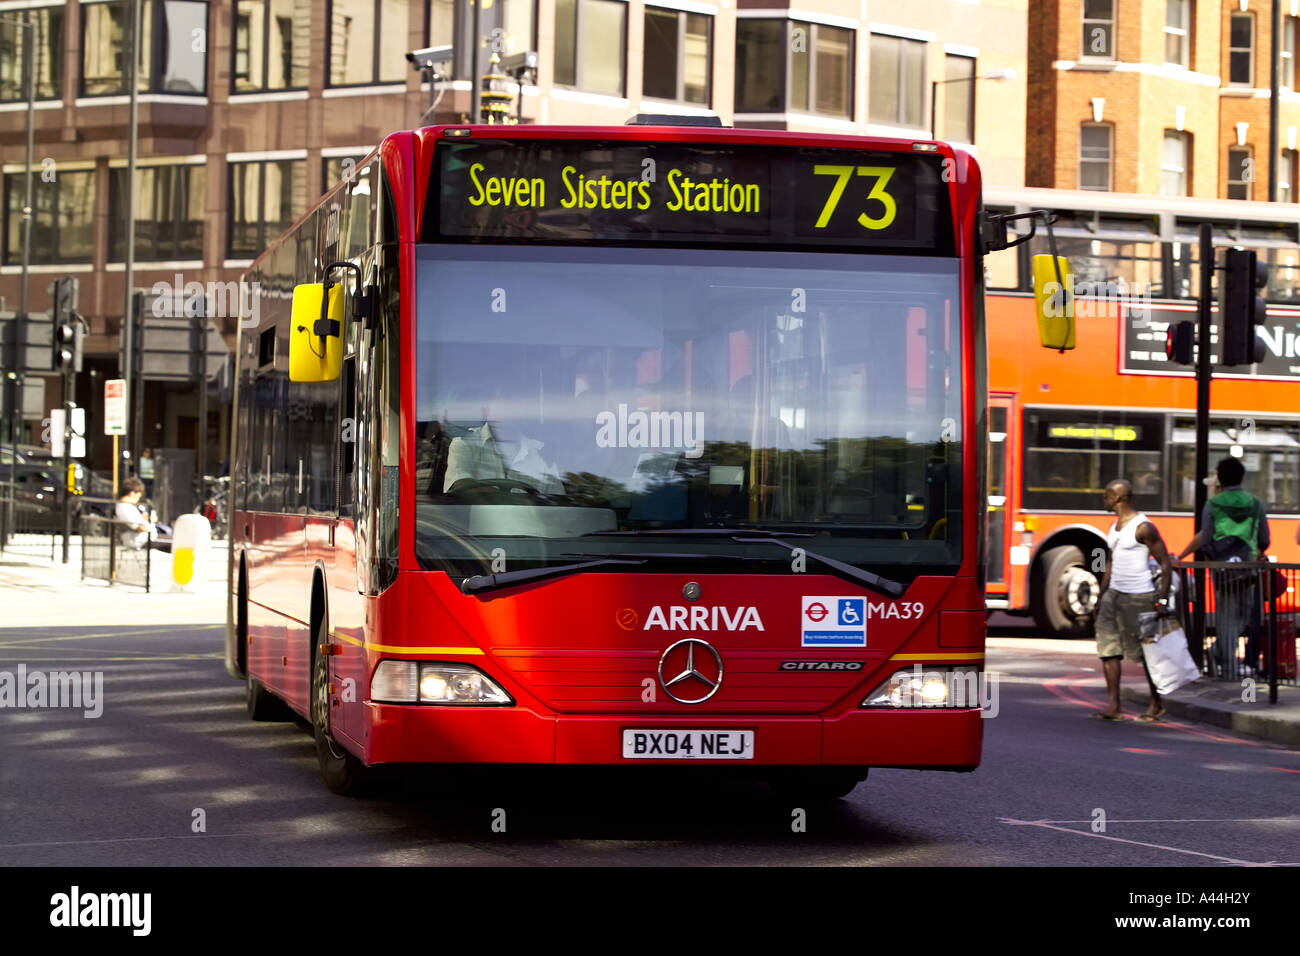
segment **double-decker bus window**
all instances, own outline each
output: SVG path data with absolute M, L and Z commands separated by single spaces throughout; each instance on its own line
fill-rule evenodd
M 1014 247 L 989 253 L 983 257 L 986 288 L 1010 291 L 1018 291 L 1022 288 L 1021 269 L 1021 261 L 1022 247 Z M 1007 214 L 1015 211 L 1011 208 L 988 206 L 985 212 L 990 215 Z M 1014 222 L 1012 226 L 1012 235 L 1021 235 L 1020 222 Z
M 1128 217 L 1081 212 L 1063 212 L 1054 227 L 1057 243 L 1057 254 L 1068 257 L 1075 277 L 1077 295 L 1099 295 L 1128 290 L 1149 290 L 1152 296 L 1166 295 L 1162 276 L 1160 235 L 1155 216 Z M 1050 254 L 1046 233 L 1040 229 L 1031 243 L 1033 254 Z
M 1133 483 L 1133 504 L 1142 510 L 1159 511 L 1164 509 L 1163 447 L 1165 419 L 1163 415 L 1132 413 L 1122 409 L 1027 408 L 1024 415 L 1024 438 L 1025 448 L 1023 505 L 1026 509 L 1103 511 L 1101 497 L 1108 482 L 1123 477 Z
M 1211 418 L 1209 436 L 1209 473 L 1213 476 L 1215 463 L 1226 455 L 1238 456 L 1247 470 L 1243 487 L 1264 501 L 1269 514 L 1300 514 L 1300 421 L 1251 418 Z M 1173 495 L 1170 504 L 1172 510 L 1191 511 L 1194 505 L 1196 475 L 1194 470 L 1195 419 L 1181 416 L 1175 419 L 1171 436 Z
M 953 567 L 960 559 L 960 459 L 957 264 L 953 261 L 790 253 L 428 246 L 418 249 L 417 555 L 428 565 L 477 574 L 476 560 L 500 545 L 515 563 L 562 563 L 584 548 L 608 551 L 616 539 L 588 537 L 595 532 L 667 528 L 785 528 L 827 533 L 816 547 L 852 563 Z M 757 558 L 780 555 L 751 545 Z

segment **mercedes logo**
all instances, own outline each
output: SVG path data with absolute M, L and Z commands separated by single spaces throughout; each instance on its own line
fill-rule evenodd
M 666 649 L 660 659 L 658 667 L 659 681 L 664 690 L 673 700 L 685 704 L 698 704 L 710 699 L 720 686 L 723 676 L 723 664 L 720 654 L 707 642 L 696 639 L 684 639 L 673 644 Z M 681 696 L 673 691 L 674 686 L 685 695 L 689 689 L 705 691 L 699 696 Z

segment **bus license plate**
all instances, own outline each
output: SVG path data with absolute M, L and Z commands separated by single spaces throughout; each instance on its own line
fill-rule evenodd
M 754 759 L 754 731 L 724 731 L 694 730 L 686 731 L 639 729 L 625 729 L 623 733 L 622 754 L 625 759 L 716 759 L 749 760 Z

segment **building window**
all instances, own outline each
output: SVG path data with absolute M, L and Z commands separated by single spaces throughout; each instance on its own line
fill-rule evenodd
M 0 19 L 0 103 L 26 100 L 22 21 L 24 13 L 30 14 L 34 28 L 33 40 L 34 58 L 34 95 L 37 100 L 62 98 L 64 9 L 60 7 L 45 7 L 27 11 L 19 9 L 6 11 Z
M 91 261 L 94 249 L 95 235 L 94 171 L 59 171 L 57 182 L 43 182 L 38 170 L 33 176 L 33 217 L 31 225 L 31 261 L 38 263 L 70 263 Z M 5 235 L 4 264 L 17 264 L 22 260 L 23 219 L 22 214 L 25 196 L 25 173 L 5 175 Z
M 1188 196 L 1188 169 L 1190 154 L 1190 134 L 1167 129 L 1164 133 L 1162 155 L 1160 196 Z
M 925 66 L 925 43 L 917 41 L 876 34 L 870 36 L 869 118 L 872 123 L 922 128 L 924 124 Z
M 944 122 L 941 136 L 948 140 L 963 143 L 974 143 L 974 105 L 976 60 L 971 57 L 949 54 L 945 54 L 945 82 L 943 86 L 944 108 Z
M 206 94 L 208 3 L 191 0 L 142 0 L 140 54 L 137 89 L 142 92 L 201 95 Z M 125 46 L 132 6 L 129 2 L 115 1 L 100 3 L 82 3 L 81 8 L 83 33 L 82 93 L 86 96 L 127 94 L 128 65 L 125 61 Z
M 204 165 L 166 165 L 137 168 L 137 183 L 135 199 L 135 259 L 145 261 L 203 259 L 204 193 Z M 127 208 L 127 168 L 112 168 L 110 173 L 109 257 L 112 262 L 125 259 L 126 227 L 130 217 Z
M 1252 198 L 1254 176 L 1254 164 L 1249 147 L 1233 147 L 1228 149 L 1227 182 L 1227 199 L 1247 200 Z
M 1277 202 L 1296 202 L 1298 197 L 1293 186 L 1297 168 L 1297 150 L 1283 149 L 1281 153 L 1277 178 Z
M 369 85 L 404 81 L 410 66 L 405 57 L 408 40 L 408 0 L 332 0 L 330 7 L 330 22 L 328 43 L 329 81 L 330 86 Z
M 619 0 L 556 0 L 554 81 L 557 85 L 577 88 L 591 92 L 617 96 L 625 95 L 627 4 Z
M 1192 19 L 1192 0 L 1166 0 L 1166 19 L 1164 31 L 1165 45 L 1165 62 L 1188 68 L 1190 51 L 1190 35 Z
M 1253 86 L 1253 54 L 1254 24 L 1253 17 L 1248 14 L 1233 14 L 1230 20 L 1229 55 L 1229 84 Z
M 236 93 L 306 88 L 310 63 L 310 35 L 312 8 L 310 0 L 237 0 L 235 16 L 235 41 L 232 45 L 232 90 Z
M 516 54 L 537 50 L 536 35 L 536 0 L 492 0 L 483 5 L 480 11 L 479 75 L 489 72 L 491 54 L 496 50 L 503 58 Z M 472 6 L 458 16 L 457 9 L 462 5 L 456 0 L 431 0 L 428 9 L 428 47 L 453 46 L 455 53 L 454 61 L 443 66 L 439 72 L 450 79 L 468 80 L 473 72 L 470 60 L 472 45 Z M 406 67 L 403 47 L 398 58 L 400 66 Z
M 1080 161 L 1079 188 L 1083 190 L 1108 191 L 1112 189 L 1112 127 L 1104 124 L 1082 124 L 1080 132 Z
M 306 210 L 306 166 L 303 160 L 270 161 L 230 163 L 230 209 L 228 253 L 231 258 L 251 258 L 260 255 L 271 241 L 283 233 Z
M 710 103 L 711 49 L 712 16 L 646 7 L 645 12 L 644 65 L 643 96 L 706 106 Z
M 824 25 L 784 20 L 741 19 L 737 21 L 736 112 L 783 112 L 794 110 L 844 117 L 852 117 L 853 31 Z
M 1115 47 L 1114 0 L 1083 0 L 1082 37 L 1082 57 L 1113 59 Z
M 1280 53 L 1280 74 L 1279 83 L 1281 87 L 1290 90 L 1295 90 L 1295 60 L 1297 33 L 1297 28 L 1300 23 L 1300 18 L 1289 16 L 1285 16 Z

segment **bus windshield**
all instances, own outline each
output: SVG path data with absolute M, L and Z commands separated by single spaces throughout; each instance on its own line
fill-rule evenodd
M 437 243 L 417 246 L 416 555 L 423 567 L 463 576 L 494 570 L 568 565 L 585 557 L 654 552 L 790 563 L 790 551 L 744 539 L 744 532 L 790 533 L 790 542 L 856 567 L 887 571 L 895 578 L 954 571 L 961 558 L 961 423 L 959 259 L 857 254 Z

